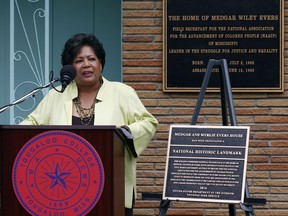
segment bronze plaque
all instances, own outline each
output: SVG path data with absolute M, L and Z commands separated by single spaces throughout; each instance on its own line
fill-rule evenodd
M 284 92 L 284 36 L 283 32 L 284 20 L 284 0 L 227 0 L 164 0 L 164 28 L 163 91 L 168 92 L 196 92 L 200 90 L 209 59 L 226 59 L 228 63 L 228 68 L 232 90 L 238 92 Z M 213 68 L 209 82 L 208 91 L 218 91 L 219 87 L 219 68 Z
M 237 203 L 244 202 L 246 172 L 249 143 L 249 127 L 229 126 L 199 126 L 177 125 L 170 125 L 169 140 L 168 144 L 164 185 L 163 195 L 163 199 L 189 201 L 211 202 L 232 203 Z

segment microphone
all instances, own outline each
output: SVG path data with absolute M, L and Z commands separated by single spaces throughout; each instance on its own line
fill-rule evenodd
M 75 68 L 71 65 L 66 65 L 64 66 L 63 66 L 60 72 L 60 80 L 62 84 L 61 94 L 62 93 L 63 93 L 65 89 L 71 82 L 76 76 L 76 72 L 77 73 Z

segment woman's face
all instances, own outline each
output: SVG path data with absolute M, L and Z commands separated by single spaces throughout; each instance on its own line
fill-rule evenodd
M 76 69 L 77 73 L 75 80 L 78 86 L 91 86 L 95 85 L 100 84 L 100 79 L 102 72 L 102 65 L 100 61 L 95 54 L 93 48 L 89 46 L 85 45 L 80 50 L 73 61 L 73 65 Z

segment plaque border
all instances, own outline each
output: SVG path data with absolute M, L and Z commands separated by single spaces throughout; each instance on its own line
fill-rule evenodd
M 184 201 L 188 201 L 214 203 L 222 203 L 235 204 L 244 203 L 245 193 L 246 182 L 247 170 L 249 148 L 250 132 L 250 127 L 248 126 L 212 126 L 204 125 L 206 126 L 200 125 L 202 126 L 192 125 L 179 125 L 173 124 L 175 125 L 170 125 L 169 132 L 168 144 L 167 149 L 167 154 L 165 166 L 165 171 L 163 189 L 162 199 L 165 200 Z M 168 169 L 170 158 L 169 158 L 171 139 L 172 135 L 171 134 L 173 128 L 178 128 L 182 129 L 186 128 L 211 129 L 222 129 L 227 130 L 231 129 L 238 130 L 246 130 L 247 136 L 246 135 L 245 151 L 243 170 L 242 182 L 241 193 L 241 198 L 240 200 L 236 200 L 209 198 L 194 198 L 176 197 L 166 196 L 167 181 L 168 173 Z

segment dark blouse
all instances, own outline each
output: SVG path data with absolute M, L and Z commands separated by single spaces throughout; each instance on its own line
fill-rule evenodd
M 81 121 L 80 117 L 72 116 L 72 125 L 83 125 L 83 123 Z M 93 114 L 91 121 L 90 120 L 89 124 L 86 125 L 94 125 L 94 116 Z

